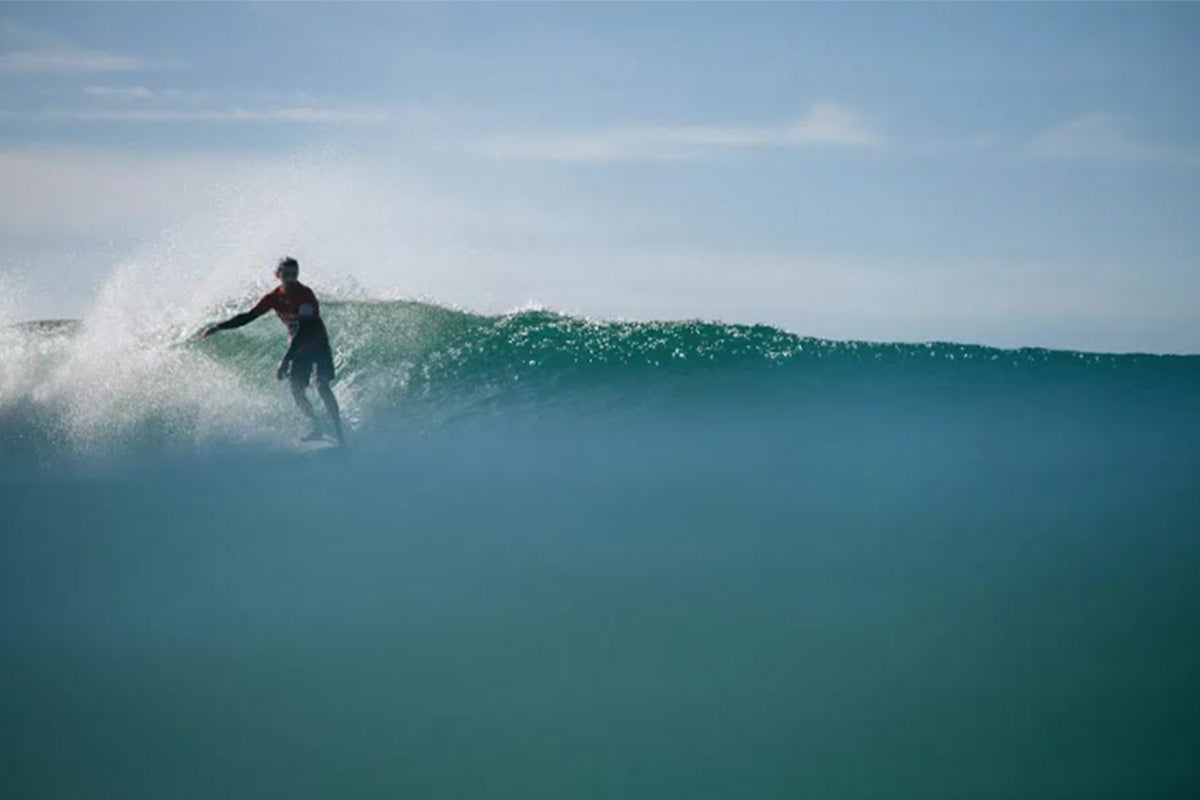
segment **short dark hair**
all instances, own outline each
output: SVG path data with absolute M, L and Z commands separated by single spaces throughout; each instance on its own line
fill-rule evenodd
M 286 269 L 295 269 L 298 273 L 299 269 L 299 265 L 297 260 L 290 256 L 285 256 L 279 260 L 276 272 Z

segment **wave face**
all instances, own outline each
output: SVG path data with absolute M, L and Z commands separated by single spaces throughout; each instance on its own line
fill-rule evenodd
M 952 418 L 984 410 L 996 416 L 980 424 L 998 430 L 1035 411 L 1051 419 L 1099 422 L 1092 414 L 1138 415 L 1125 404 L 1150 399 L 1173 407 L 1193 402 L 1200 386 L 1200 357 L 1098 354 L 1038 349 L 1009 350 L 949 343 L 908 344 L 821 340 L 771 328 L 703 322 L 599 322 L 538 310 L 495 316 L 477 315 L 421 302 L 328 302 L 325 314 L 334 344 L 341 398 L 352 431 L 369 438 L 391 431 L 441 427 L 465 420 L 543 418 L 568 414 L 627 414 L 651 408 L 664 415 L 749 406 L 778 424 L 807 424 L 817 409 L 840 417 L 857 408 L 868 427 L 889 414 L 909 413 L 911 422 L 944 411 Z M 49 321 L 10 326 L 0 333 L 0 431 L 8 448 L 47 457 L 144 447 L 209 448 L 223 445 L 278 446 L 290 440 L 297 423 L 286 392 L 271 379 L 285 342 L 280 327 L 266 317 L 248 327 L 201 342 L 189 336 L 193 331 L 163 328 L 134 335 L 89 322 Z
M 286 796 L 553 797 L 1072 797 L 1191 796 L 1199 785 L 1194 608 L 1200 607 L 1200 358 L 819 340 L 766 327 L 694 322 L 598 322 L 537 310 L 489 317 L 417 302 L 337 301 L 325 305 L 352 448 L 316 455 L 294 450 L 301 424 L 284 387 L 272 378 L 285 336 L 274 319 L 198 342 L 194 326 L 124 326 L 118 314 L 0 328 L 0 663 L 5 663 L 4 729 L 19 733 L 0 750 L 0 788 L 6 796 L 251 796 L 267 784 Z M 235 297 L 207 318 L 246 307 Z

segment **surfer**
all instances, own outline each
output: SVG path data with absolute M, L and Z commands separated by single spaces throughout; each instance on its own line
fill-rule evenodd
M 335 377 L 333 359 L 327 332 L 319 314 L 319 303 L 313 291 L 298 281 L 299 266 L 297 260 L 289 256 L 281 259 L 275 271 L 281 285 L 263 296 L 252 309 L 208 328 L 200 334 L 204 339 L 218 331 L 238 328 L 273 310 L 288 329 L 289 346 L 276 372 L 278 381 L 289 376 L 292 395 L 297 405 L 310 422 L 311 428 L 304 441 L 323 439 L 323 429 L 305 392 L 315 371 L 318 391 L 330 416 L 338 442 L 344 442 L 338 402 L 330 386 Z

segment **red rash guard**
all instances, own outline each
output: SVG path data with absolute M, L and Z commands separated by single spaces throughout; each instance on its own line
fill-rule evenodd
M 305 341 L 297 342 L 296 352 L 306 351 L 320 345 L 328 345 L 327 333 L 320 317 L 318 300 L 310 288 L 297 282 L 289 293 L 282 285 L 265 295 L 249 312 L 255 318 L 272 309 L 288 329 L 289 341 L 295 338 L 301 328 L 301 320 L 305 320 L 304 335 Z

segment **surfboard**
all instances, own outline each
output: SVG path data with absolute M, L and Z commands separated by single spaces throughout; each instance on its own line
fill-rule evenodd
M 338 443 L 329 439 L 318 439 L 314 440 L 300 440 L 297 445 L 297 450 L 302 453 L 314 453 L 339 449 Z

